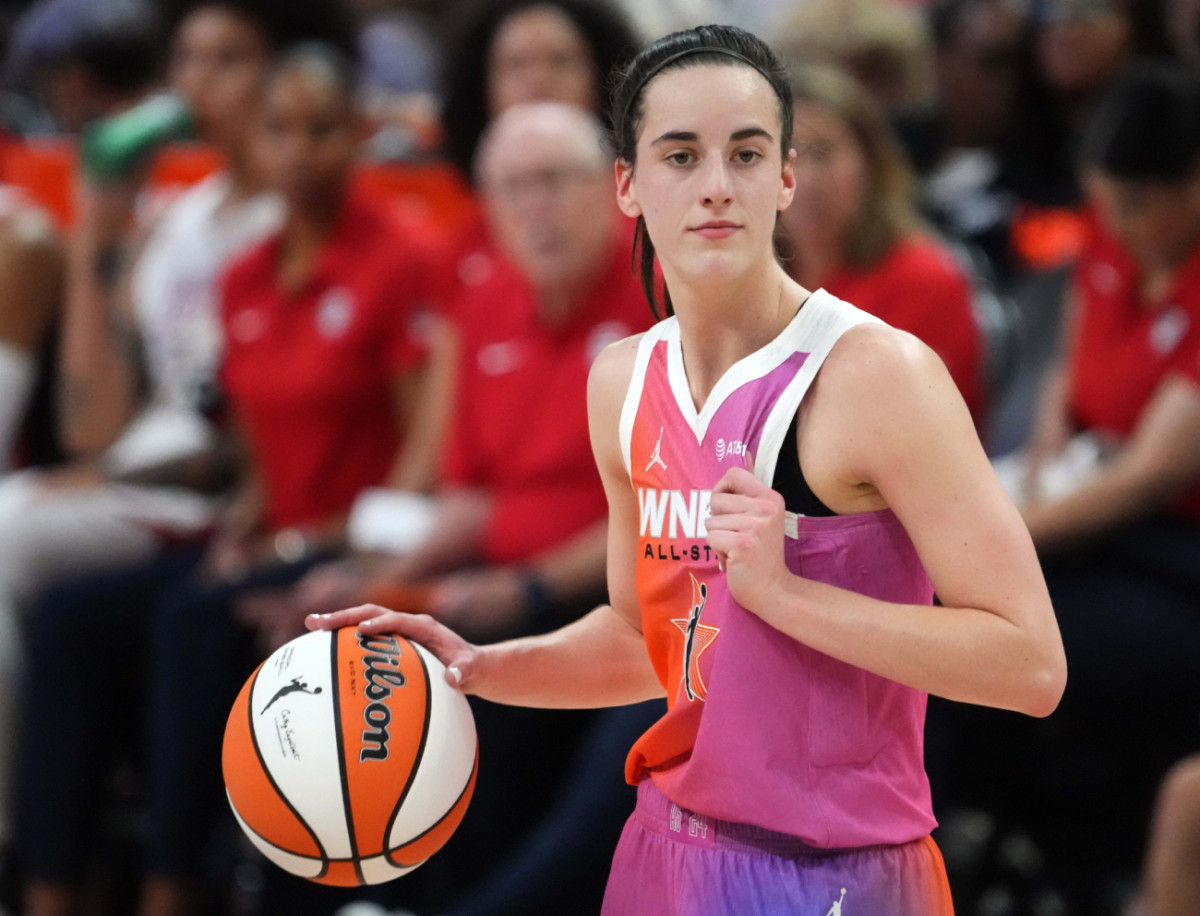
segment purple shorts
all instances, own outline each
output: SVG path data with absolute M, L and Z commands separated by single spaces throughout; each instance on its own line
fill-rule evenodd
M 867 916 L 952 916 L 953 908 L 941 855 L 931 838 L 925 837 L 905 844 L 830 850 L 815 848 L 794 837 L 743 824 L 714 820 L 675 806 L 646 779 L 639 784 L 637 806 L 626 825 L 616 851 L 601 916 Z

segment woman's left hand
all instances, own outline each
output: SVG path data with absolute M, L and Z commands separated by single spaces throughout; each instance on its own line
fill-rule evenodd
M 757 479 L 750 470 L 734 468 L 724 475 L 712 492 L 710 507 L 711 514 L 706 523 L 708 544 L 717 552 L 719 565 L 725 573 L 730 594 L 739 604 L 760 616 L 769 605 L 769 597 L 779 589 L 790 574 L 784 562 L 784 502 L 782 496 Z

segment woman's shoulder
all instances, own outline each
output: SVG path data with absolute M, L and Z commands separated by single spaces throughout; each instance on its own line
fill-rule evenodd
M 623 392 L 628 388 L 644 341 L 653 334 L 658 326 L 647 331 L 637 333 L 613 342 L 601 349 L 592 363 L 589 375 L 589 389 L 597 388 Z
M 913 334 L 879 322 L 865 322 L 847 329 L 832 347 L 821 368 L 819 387 L 839 400 L 846 398 L 857 403 L 886 402 L 889 410 L 899 408 L 901 400 L 912 399 L 919 402 L 921 389 L 928 387 L 933 380 L 947 374 L 943 363 L 934 351 Z M 885 391 L 888 397 L 880 398 L 880 393 Z

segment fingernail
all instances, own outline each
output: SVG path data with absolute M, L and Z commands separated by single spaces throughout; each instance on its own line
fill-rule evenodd
M 450 666 L 448 670 L 452 675 L 455 679 L 458 684 L 461 684 L 463 679 L 461 671 L 458 666 Z

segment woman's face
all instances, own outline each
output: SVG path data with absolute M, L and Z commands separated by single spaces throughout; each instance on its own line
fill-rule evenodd
M 540 101 L 557 101 L 591 111 L 598 105 L 597 76 L 588 44 L 568 16 L 552 6 L 533 6 L 510 15 L 497 30 L 489 53 L 487 78 L 489 115 L 493 117 L 518 104 Z
M 618 201 L 626 215 L 643 217 L 669 283 L 675 277 L 691 284 L 729 281 L 773 258 L 772 238 L 777 212 L 790 204 L 793 188 L 791 161 L 783 162 L 780 149 L 781 120 L 776 94 L 764 78 L 751 68 L 737 65 L 700 65 L 671 70 L 651 80 L 643 95 L 643 117 L 635 164 L 617 163 Z
M 870 180 L 868 163 L 859 143 L 848 125 L 834 112 L 814 102 L 801 102 L 796 105 L 793 144 L 796 152 L 795 169 L 795 198 L 781 218 L 796 246 L 802 248 L 806 245 L 845 246 L 862 211 Z
M 1037 62 L 1047 82 L 1057 91 L 1069 96 L 1089 93 L 1103 85 L 1128 57 L 1132 49 L 1132 24 L 1121 0 L 1043 0 L 1037 12 L 1038 20 L 1035 43 Z
M 937 55 L 939 105 L 950 135 L 949 142 L 963 146 L 989 145 L 998 141 L 1010 119 L 1017 81 L 1023 23 L 1019 12 L 1007 2 L 988 2 L 974 6 L 964 15 L 946 44 Z
M 1096 168 L 1085 170 L 1085 185 L 1090 198 L 1097 206 L 1106 225 L 1145 269 L 1172 269 L 1182 263 L 1200 238 L 1200 173 L 1182 182 L 1140 182 L 1117 179 Z
M 273 77 L 264 96 L 262 125 L 258 135 L 257 151 L 263 172 L 270 186 L 279 192 L 291 207 L 306 210 L 324 208 L 340 199 L 357 153 L 360 137 L 360 122 L 344 92 L 329 77 L 295 66 Z
M 182 21 L 175 35 L 169 65 L 170 84 L 187 99 L 201 137 L 226 149 L 240 144 L 254 123 L 262 80 L 270 58 L 270 51 L 261 32 L 252 21 L 233 10 L 217 5 L 199 7 Z

